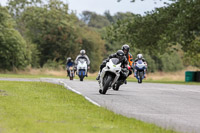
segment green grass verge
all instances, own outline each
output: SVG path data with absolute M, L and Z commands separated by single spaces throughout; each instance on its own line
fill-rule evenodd
M 0 74 L 0 77 L 3 78 L 67 78 L 65 76 L 61 76 L 49 75 L 44 75 L 46 74 L 42 75 L 36 75 L 22 74 Z
M 0 132 L 3 133 L 93 133 L 91 132 L 100 133 L 175 133 L 174 131 L 166 130 L 156 126 L 152 124 L 148 124 L 134 119 L 125 117 L 121 115 L 118 115 L 101 107 L 98 107 L 90 103 L 81 96 L 74 93 L 66 89 L 62 86 L 48 83 L 36 82 L 22 82 L 0 81 Z

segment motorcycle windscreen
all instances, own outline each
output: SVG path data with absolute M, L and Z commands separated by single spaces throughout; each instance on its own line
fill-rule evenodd
M 139 61 L 136 63 L 141 64 L 144 62 L 142 60 L 137 60 Z
M 118 58 L 112 58 L 111 60 L 115 66 L 116 65 L 120 63 L 120 62 Z
M 142 70 L 145 69 L 145 65 L 143 61 L 142 60 L 138 60 L 136 65 L 136 69 Z

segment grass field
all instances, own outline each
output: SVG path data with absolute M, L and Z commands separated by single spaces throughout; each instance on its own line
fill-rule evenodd
M 0 81 L 0 132 L 3 133 L 93 133 L 91 132 L 100 133 L 175 133 L 174 131 L 166 130 L 156 126 L 152 124 L 148 124 L 131 118 L 127 118 L 123 116 L 116 114 L 101 107 L 98 107 L 92 104 L 87 101 L 81 96 L 74 93 L 66 89 L 62 86 L 48 83 L 36 82 L 20 82 Z

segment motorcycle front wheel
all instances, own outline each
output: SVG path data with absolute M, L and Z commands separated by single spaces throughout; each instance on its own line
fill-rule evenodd
M 139 72 L 139 78 L 138 83 L 142 83 L 143 72 Z
M 111 83 L 112 79 L 113 78 L 109 75 L 108 75 L 106 80 L 104 81 L 103 90 L 102 89 L 101 94 L 106 94 L 107 91 Z M 106 77 L 105 76 L 105 78 L 106 78 Z
M 70 77 L 70 80 L 73 80 L 73 77 Z
M 84 75 L 83 77 L 83 72 L 81 72 L 80 79 L 80 81 L 83 81 Z

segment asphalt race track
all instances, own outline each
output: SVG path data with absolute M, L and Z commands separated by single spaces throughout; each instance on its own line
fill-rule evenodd
M 128 82 L 127 84 L 120 87 L 119 91 L 115 91 L 111 89 L 107 91 L 106 95 L 99 94 L 99 86 L 97 81 L 86 81 L 80 82 L 79 80 L 75 80 L 71 81 L 66 79 L 54 79 L 50 78 L 32 79 L 15 79 L 1 78 L 0 80 L 25 81 L 36 81 L 49 82 L 54 83 L 61 84 L 75 92 L 82 95 L 87 99 L 93 103 L 111 110 L 115 113 L 124 115 L 128 117 L 133 117 L 140 120 L 151 123 L 154 123 L 165 128 L 171 129 L 182 132 L 195 133 L 200 133 L 200 86 L 196 85 L 181 85 L 167 84 L 145 83 L 140 84 L 133 82 Z

